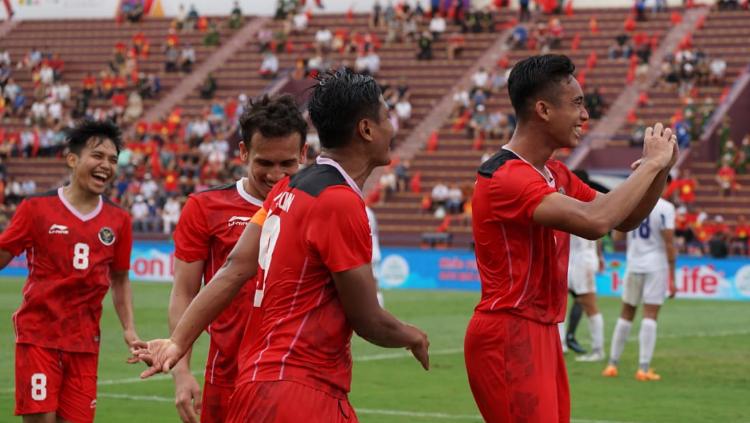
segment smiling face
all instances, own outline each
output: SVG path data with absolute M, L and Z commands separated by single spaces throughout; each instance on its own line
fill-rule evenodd
M 109 138 L 103 138 L 92 137 L 87 142 L 85 147 L 81 150 L 80 154 L 72 153 L 68 153 L 66 160 L 69 167 L 73 169 L 72 184 L 76 186 L 84 191 L 94 195 L 102 194 L 110 183 L 114 180 L 118 157 L 117 150 L 114 143 Z
M 554 91 L 554 100 L 548 103 L 549 109 L 547 116 L 547 120 L 549 136 L 554 140 L 557 148 L 574 148 L 579 144 L 582 138 L 582 125 L 590 118 L 584 104 L 583 93 L 579 83 L 573 76 L 565 80 L 561 81 Z
M 295 174 L 298 170 L 300 163 L 304 162 L 306 154 L 306 146 L 300 148 L 301 140 L 300 134 L 296 132 L 280 137 L 264 137 L 260 131 L 256 131 L 250 141 L 250 149 L 248 149 L 244 142 L 240 142 L 240 157 L 247 165 L 247 173 L 248 181 L 244 188 L 250 195 L 264 200 L 272 188 L 277 182 L 287 176 Z

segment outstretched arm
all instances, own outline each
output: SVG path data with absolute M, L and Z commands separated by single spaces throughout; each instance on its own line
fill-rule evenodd
M 123 331 L 124 339 L 129 348 L 133 349 L 139 339 L 136 332 L 133 315 L 133 308 L 131 284 L 128 275 L 128 271 L 113 271 L 111 278 L 111 289 L 113 305 L 120 321 Z
M 206 326 L 216 318 L 230 303 L 245 283 L 256 275 L 258 264 L 258 256 L 261 228 L 258 224 L 249 223 L 224 264 L 205 288 L 201 290 L 188 307 L 174 329 L 170 339 L 156 339 L 140 345 L 140 349 L 136 352 L 137 356 L 151 366 L 142 373 L 141 377 L 145 378 L 160 372 L 168 372 L 186 353 Z

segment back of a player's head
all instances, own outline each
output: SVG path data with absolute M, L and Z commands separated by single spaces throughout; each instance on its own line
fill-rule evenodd
M 322 148 L 334 149 L 347 145 L 352 137 L 359 121 L 365 117 L 379 122 L 381 90 L 375 79 L 368 75 L 357 74 L 349 69 L 343 68 L 335 71 L 330 71 L 320 76 L 309 102 L 308 108 L 311 120 L 318 132 Z
M 548 54 L 529 57 L 520 61 L 514 65 L 508 79 L 508 90 L 512 105 L 518 118 L 522 120 L 530 116 L 537 99 L 543 99 L 550 102 L 556 103 L 558 90 L 560 82 L 569 79 L 575 72 L 575 66 L 567 56 L 563 55 Z
M 111 121 L 98 121 L 85 119 L 76 123 L 73 128 L 67 130 L 67 146 L 69 152 L 80 156 L 83 150 L 88 146 L 90 141 L 94 143 L 91 147 L 96 147 L 106 140 L 110 140 L 113 144 L 118 154 L 120 153 L 122 143 L 121 138 L 121 132 L 117 125 Z
M 247 148 L 252 149 L 251 142 L 254 135 L 258 133 L 267 138 L 276 138 L 285 137 L 297 133 L 300 137 L 300 149 L 305 145 L 308 126 L 300 112 L 296 102 L 290 94 L 270 97 L 266 94 L 256 100 L 251 100 L 239 120 L 242 138 Z

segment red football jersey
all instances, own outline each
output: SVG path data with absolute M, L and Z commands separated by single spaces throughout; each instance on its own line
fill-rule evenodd
M 337 295 L 332 273 L 356 268 L 371 263 L 372 245 L 365 205 L 358 187 L 338 164 L 329 159 L 319 159 L 317 163 L 276 184 L 263 206 L 268 212 L 261 238 L 260 263 L 255 306 L 241 358 L 238 386 L 248 382 L 285 380 L 298 382 L 343 399 L 350 389 L 352 364 L 350 346 L 352 331 Z
M 100 336 L 99 322 L 101 315 L 103 298 L 110 287 L 110 271 L 125 271 L 129 269 L 132 244 L 131 220 L 127 211 L 100 197 L 99 205 L 90 214 L 82 215 L 63 196 L 63 188 L 29 197 L 20 204 L 9 226 L 0 236 L 0 248 L 16 256 L 26 250 L 29 271 L 21 305 L 13 316 L 17 342 L 72 352 L 98 353 Z
M 175 248 L 175 257 L 185 262 L 204 261 L 203 280 L 207 284 L 223 264 L 255 212 L 262 206 L 262 200 L 253 197 L 244 190 L 243 179 L 234 183 L 190 195 L 182 211 L 174 234 Z M 238 352 L 248 317 L 252 309 L 251 298 L 255 285 L 251 280 L 245 285 L 232 302 L 207 328 L 211 338 L 206 370 L 206 380 L 210 383 L 223 386 L 234 386 L 237 373 Z
M 479 168 L 472 204 L 474 238 L 476 255 L 482 288 L 482 297 L 475 310 L 484 312 L 499 311 L 509 312 L 542 323 L 554 323 L 564 320 L 567 294 L 567 270 L 569 250 L 569 234 L 536 224 L 532 217 L 535 209 L 547 194 L 559 192 L 585 202 L 592 201 L 597 194 L 557 160 L 549 160 L 546 165 L 552 176 L 552 181 L 546 181 L 541 173 L 510 150 L 503 149 Z

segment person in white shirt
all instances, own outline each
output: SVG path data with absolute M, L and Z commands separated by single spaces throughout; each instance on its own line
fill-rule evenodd
M 484 67 L 480 67 L 478 71 L 472 75 L 472 79 L 475 89 L 486 90 L 489 79 L 489 74 Z
M 429 26 L 429 30 L 432 34 L 435 41 L 439 40 L 439 37 L 443 35 L 446 30 L 447 25 L 445 20 L 441 14 L 437 13 L 431 20 Z
M 675 271 L 676 249 L 674 244 L 675 208 L 670 202 L 660 198 L 650 214 L 637 229 L 627 233 L 627 268 L 622 299 L 622 310 L 613 332 L 609 363 L 602 374 L 607 377 L 617 377 L 619 360 L 629 334 L 638 304 L 642 302 L 644 307 L 639 336 L 639 368 L 635 376 L 639 381 L 654 381 L 662 378 L 649 367 L 654 351 L 657 334 L 657 316 L 666 296 L 673 298 L 676 293 L 674 278 Z M 672 178 L 668 178 L 667 187 Z
M 145 199 L 149 200 L 154 198 L 156 193 L 160 189 L 156 183 L 153 179 L 150 173 L 146 173 L 144 177 L 144 181 L 141 185 L 140 189 L 140 193 L 145 197 Z
M 50 117 L 53 121 L 60 122 L 62 119 L 62 105 L 59 101 L 51 101 L 48 107 L 48 113 Z
M 308 25 L 308 17 L 303 11 L 293 16 L 293 21 L 294 31 L 298 33 L 305 31 Z
M 172 230 L 176 225 L 178 221 L 181 210 L 181 206 L 180 201 L 175 198 L 176 197 L 170 195 L 167 199 L 162 212 L 163 230 L 164 234 L 170 234 Z
M 400 122 L 405 122 L 409 120 L 411 116 L 412 111 L 412 107 L 407 97 L 405 95 L 396 103 L 395 108 L 396 113 Z
M 266 53 L 263 58 L 260 68 L 259 73 L 264 77 L 275 77 L 278 72 L 279 66 L 279 62 L 277 56 L 272 53 Z
M 317 31 L 315 36 L 315 40 L 317 44 L 322 50 L 322 51 L 326 51 L 330 49 L 333 36 L 331 32 L 328 28 L 324 27 Z

